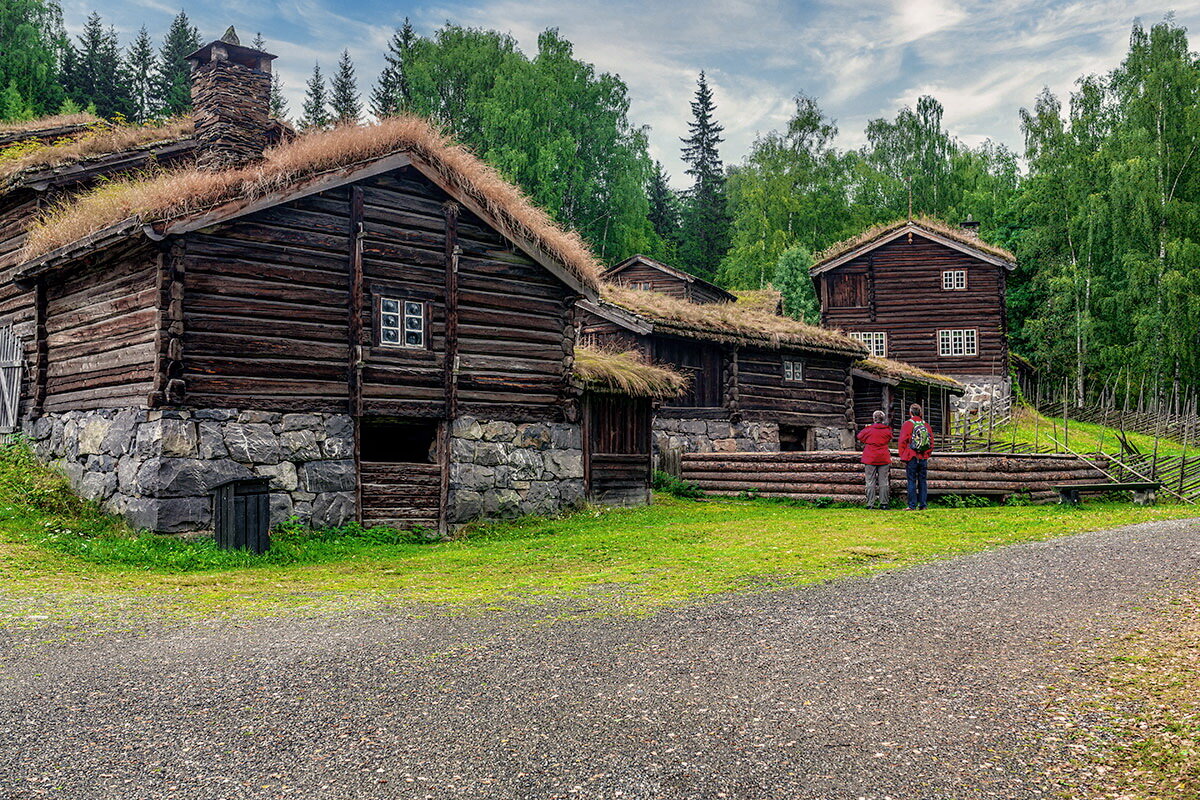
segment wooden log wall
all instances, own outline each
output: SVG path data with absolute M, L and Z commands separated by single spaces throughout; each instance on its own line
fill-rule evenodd
M 865 502 L 864 475 L 859 452 L 807 453 L 689 453 L 682 456 L 682 478 L 696 483 L 707 493 L 732 496 L 751 491 L 759 496 L 808 500 L 825 498 L 851 502 Z M 1054 485 L 1109 482 L 1104 474 L 1075 457 L 1063 455 L 1012 455 L 988 453 L 936 454 L 930 462 L 928 482 L 930 495 L 966 495 L 1005 496 L 1027 491 L 1035 502 L 1058 500 Z M 903 496 L 906 487 L 904 465 L 894 458 L 889 477 L 893 496 Z
M 23 188 L 7 192 L 0 200 L 0 327 L 11 324 L 15 335 L 24 343 L 26 364 L 32 366 L 36 359 L 35 318 L 35 290 L 31 287 L 20 287 L 13 280 L 13 274 L 19 265 L 19 252 L 24 243 L 26 226 L 39 210 L 35 192 Z M 23 384 L 21 417 L 27 416 L 34 389 L 30 372 L 26 369 Z
M 346 373 L 360 368 L 362 414 L 443 419 L 452 396 L 461 413 L 495 419 L 562 419 L 568 412 L 566 398 L 575 337 L 571 317 L 576 295 L 547 270 L 514 248 L 476 216 L 462 209 L 453 224 L 456 272 L 448 273 L 446 204 L 453 199 L 410 167 L 272 208 L 187 238 L 184 352 L 188 405 L 292 410 L 347 411 L 353 378 Z M 420 348 L 385 346 L 377 339 L 379 300 L 384 296 L 426 303 L 426 347 Z M 351 303 L 351 250 L 358 228 L 351 212 L 351 193 L 361 191 L 361 303 Z M 447 362 L 447 283 L 457 283 L 455 353 Z M 348 323 L 347 308 L 356 308 L 361 316 L 358 327 Z M 452 372 L 456 375 L 454 393 L 445 391 Z
M 888 334 L 888 357 L 944 374 L 967 375 L 1006 374 L 1007 355 L 1004 321 L 1003 269 L 914 234 L 911 243 L 904 236 L 821 275 L 822 323 L 846 331 L 882 331 Z M 978 329 L 978 355 L 973 357 L 940 357 L 938 346 L 938 329 Z M 860 306 L 834 308 L 829 301 L 840 276 L 861 276 L 865 288 Z M 967 289 L 952 291 L 942 289 L 942 271 L 951 269 L 967 271 Z
M 849 357 L 841 358 L 797 352 L 740 347 L 738 351 L 738 407 L 746 419 L 773 421 L 797 426 L 850 428 L 854 425 L 852 391 L 849 384 L 851 361 Z M 804 380 L 800 382 L 784 382 L 782 362 L 785 357 L 798 360 L 804 363 Z
M 34 380 L 42 409 L 47 412 L 115 407 L 144 406 L 155 385 L 159 307 L 158 273 L 159 265 L 157 250 L 144 244 L 112 251 L 107 258 L 70 271 L 44 283 L 43 341 L 44 354 L 35 370 Z

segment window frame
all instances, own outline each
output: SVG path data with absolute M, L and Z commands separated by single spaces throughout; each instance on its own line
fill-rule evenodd
M 942 271 L 942 287 L 943 291 L 965 291 L 968 287 L 967 269 L 951 269 Z M 957 279 L 961 276 L 961 286 Z
M 654 291 L 654 285 L 652 281 L 648 280 L 635 280 L 630 282 L 631 289 L 632 288 L 639 291 Z
M 791 384 L 803 383 L 805 379 L 805 362 L 801 359 L 789 357 L 781 357 L 781 373 L 783 382 Z M 799 375 L 795 375 L 798 367 Z M 792 374 L 789 378 L 789 372 Z
M 888 333 L 885 331 L 857 331 L 848 333 L 849 337 L 864 344 L 872 357 L 887 358 L 888 348 Z M 876 352 L 875 343 L 882 342 L 881 352 Z M 866 337 L 871 337 L 869 341 Z
M 939 329 L 937 333 L 937 352 L 939 358 L 966 358 L 979 357 L 979 337 L 977 328 L 965 328 L 963 329 Z M 954 352 L 954 334 L 960 334 L 962 342 L 962 352 Z M 972 346 L 969 352 L 967 346 L 968 338 Z
M 376 293 L 374 339 L 379 346 L 388 348 L 415 351 L 426 351 L 430 349 L 430 324 L 429 301 L 386 289 Z M 407 319 L 419 318 L 421 322 L 420 332 L 421 344 L 411 344 L 406 341 L 408 330 Z M 384 302 L 396 302 L 399 326 L 384 326 L 384 315 L 393 313 L 384 311 Z M 396 329 L 399 339 L 393 342 L 385 339 L 384 329 Z M 420 314 L 409 314 L 408 304 L 420 305 Z

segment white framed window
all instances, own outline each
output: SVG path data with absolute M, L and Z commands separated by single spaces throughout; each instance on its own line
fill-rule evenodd
M 946 270 L 942 272 L 943 289 L 951 291 L 958 290 L 965 290 L 967 287 L 967 274 L 966 270 Z
M 887 357 L 887 332 L 850 332 L 849 337 L 863 343 L 867 348 L 871 356 L 882 357 Z
M 973 329 L 950 329 L 938 331 L 939 351 L 939 356 L 947 357 L 962 356 L 977 356 L 977 331 Z
M 379 313 L 379 342 L 386 346 L 395 346 L 421 349 L 426 347 L 426 308 L 424 302 L 392 297 L 381 297 Z
M 785 358 L 782 362 L 783 372 L 783 380 L 786 382 L 802 382 L 804 379 L 804 367 L 803 362 L 798 360 Z

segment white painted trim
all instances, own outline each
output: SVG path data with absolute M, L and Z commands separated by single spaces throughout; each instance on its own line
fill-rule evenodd
M 893 232 L 864 244 L 830 260 L 813 266 L 810 270 L 810 275 L 818 275 L 840 266 L 870 251 L 889 243 L 910 233 L 921 236 L 929 240 L 943 245 L 990 264 L 1010 270 L 1015 269 L 1015 263 L 1009 261 L 945 236 L 936 233 L 913 223 L 907 223 Z

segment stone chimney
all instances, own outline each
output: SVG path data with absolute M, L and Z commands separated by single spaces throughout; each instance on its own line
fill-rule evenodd
M 969 237 L 975 239 L 979 239 L 979 230 L 980 222 L 975 220 L 968 214 L 968 218 L 962 222 L 960 226 L 963 232 Z
M 260 159 L 267 145 L 271 81 L 271 62 L 276 56 L 241 45 L 234 29 L 231 25 L 223 37 L 206 45 L 187 57 L 191 67 L 191 94 L 196 137 L 198 141 L 197 165 L 202 169 L 219 170 L 241 166 Z

